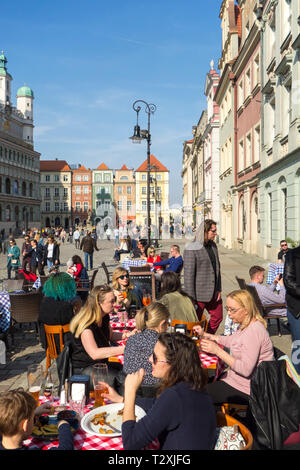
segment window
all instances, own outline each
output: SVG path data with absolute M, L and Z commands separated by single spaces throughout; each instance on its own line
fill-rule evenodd
M 122 209 L 122 201 L 119 200 L 117 204 L 117 207 L 120 212 Z
M 242 139 L 239 143 L 239 171 L 242 171 L 244 168 L 244 143 Z
M 148 187 L 144 186 L 142 188 L 142 195 L 146 195 L 147 193 L 147 188 Z
M 105 210 L 110 210 L 110 201 L 109 200 L 105 200 Z
M 76 212 L 79 212 L 81 208 L 81 203 L 80 202 L 76 202 L 75 205 Z
M 131 186 L 127 186 L 127 194 L 130 195 L 132 194 L 132 190 Z
M 122 186 L 118 186 L 117 191 L 118 189 L 118 194 L 122 194 Z
M 16 195 L 20 194 L 19 193 L 19 185 L 17 180 L 14 181 L 13 189 L 13 193 Z
M 87 175 L 83 175 L 83 181 L 88 182 L 89 180 L 89 176 Z
M 50 202 L 46 202 L 45 205 L 45 210 L 46 212 L 50 212 Z
M 98 182 L 102 182 L 102 175 L 100 174 L 96 174 L 95 177 L 95 181 Z
M 150 200 L 150 211 L 153 212 L 154 212 L 154 201 L 152 200 Z
M 50 175 L 45 175 L 45 180 L 46 182 L 50 182 Z
M 89 208 L 89 206 L 88 202 L 84 202 L 84 211 L 87 212 Z
M 260 125 L 256 127 L 254 131 L 254 162 L 256 162 L 260 160 Z
M 142 211 L 145 212 L 147 211 L 147 201 L 143 200 L 142 203 Z
M 105 178 L 104 181 L 106 182 L 110 182 L 111 180 L 110 174 L 105 174 Z
M 57 182 L 59 181 L 59 175 L 54 175 L 54 181 Z
M 250 95 L 251 91 L 251 76 L 250 67 L 246 73 L 245 84 L 245 96 L 246 98 Z
M 66 182 L 68 182 L 68 175 L 64 175 L 63 177 L 63 181 Z
M 68 197 L 68 188 L 63 188 L 64 197 Z
M 50 196 L 50 188 L 45 188 L 45 197 L 49 198 Z
M 252 163 L 252 146 L 251 137 L 251 133 L 249 133 L 246 137 L 246 167 L 250 166 Z
M 54 197 L 59 197 L 59 188 L 54 188 Z
M 81 194 L 81 186 L 75 186 L 75 194 Z
M 80 175 L 76 175 L 75 177 L 75 181 L 80 182 L 81 180 L 81 176 Z
M 143 174 L 141 179 L 143 180 L 141 181 L 146 181 L 147 179 L 147 175 L 145 174 Z
M 128 181 L 128 177 L 126 176 L 121 176 L 120 179 L 120 181 Z
M 58 212 L 59 210 L 59 203 L 57 202 L 55 202 L 55 212 Z
M 69 208 L 68 210 L 68 203 L 66 202 L 64 202 L 64 209 L 62 209 L 66 212 L 68 212 Z
M 238 91 L 238 105 L 240 108 L 243 104 L 244 100 L 244 95 L 243 80 L 241 80 L 240 84 L 239 82 Z
M 89 187 L 88 186 L 84 186 L 83 191 L 85 195 L 89 194 Z
M 260 57 L 258 53 L 254 60 L 254 79 L 253 77 L 254 83 L 254 87 L 260 83 Z
M 127 201 L 127 211 L 130 212 L 131 212 L 132 208 L 132 201 Z

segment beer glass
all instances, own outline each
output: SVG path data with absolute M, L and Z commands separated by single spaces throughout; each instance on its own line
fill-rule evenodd
M 108 377 L 108 368 L 107 364 L 97 364 L 93 366 L 93 373 L 94 397 L 95 399 L 94 408 L 105 405 L 104 399 L 102 395 L 105 393 L 109 393 L 107 387 L 101 384 L 99 384 L 99 382 L 103 382 L 107 383 Z
M 40 365 L 34 364 L 36 365 L 32 365 L 28 366 L 27 372 L 28 388 L 29 392 L 34 398 L 37 404 L 38 407 L 39 405 L 39 395 L 40 395 L 43 378 L 43 367 Z

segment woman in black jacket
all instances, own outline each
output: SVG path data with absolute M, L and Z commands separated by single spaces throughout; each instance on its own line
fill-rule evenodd
M 60 258 L 60 253 L 59 244 L 57 244 L 53 235 L 49 235 L 47 239 L 47 243 L 45 244 L 44 251 L 44 265 L 48 264 L 47 265 L 49 270 L 53 265 L 59 265 L 60 263 L 59 256 Z
M 300 347 L 299 349 L 300 341 L 300 246 L 296 248 L 288 251 L 285 258 L 284 273 L 283 278 L 286 291 L 287 315 L 290 327 L 293 342 L 291 359 L 298 374 L 300 374 Z

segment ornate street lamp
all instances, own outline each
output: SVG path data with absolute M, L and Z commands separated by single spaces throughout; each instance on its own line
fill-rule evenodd
M 134 133 L 132 137 L 130 137 L 133 143 L 141 143 L 142 140 L 147 140 L 147 238 L 148 244 L 150 247 L 151 239 L 151 229 L 150 206 L 150 152 L 151 143 L 150 124 L 150 117 L 156 110 L 156 105 L 152 104 L 149 104 L 142 100 L 138 100 L 133 103 L 133 108 L 137 115 L 137 122 L 134 128 Z M 141 130 L 138 121 L 138 116 L 141 109 L 140 103 L 145 106 L 145 111 L 148 116 L 148 126 L 147 130 Z

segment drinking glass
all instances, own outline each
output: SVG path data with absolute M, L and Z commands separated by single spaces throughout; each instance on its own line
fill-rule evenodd
M 108 393 L 108 389 L 105 385 L 99 384 L 99 382 L 103 382 L 107 383 L 108 377 L 108 368 L 107 364 L 97 364 L 93 366 L 93 373 L 94 397 L 95 399 L 94 408 L 105 405 L 104 399 L 102 395 L 105 393 Z
M 69 404 L 71 409 L 76 412 L 80 419 L 83 417 L 84 413 L 84 410 L 86 398 L 85 395 L 83 398 L 79 400 L 73 399 L 72 398 L 69 400 Z
M 149 293 L 144 292 L 143 295 L 143 304 L 144 306 L 148 306 L 151 302 L 151 297 Z
M 33 397 L 35 400 L 37 404 L 38 407 L 39 405 L 39 397 L 43 380 L 43 367 L 40 365 L 35 364 L 37 365 L 32 365 L 28 366 L 27 373 L 28 388 L 29 392 Z
M 127 296 L 127 292 L 126 291 L 122 291 L 123 299 L 126 300 Z

